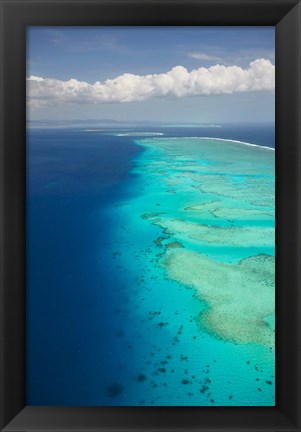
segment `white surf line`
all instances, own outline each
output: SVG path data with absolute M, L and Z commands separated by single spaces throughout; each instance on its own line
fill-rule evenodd
M 132 132 L 120 133 L 116 133 L 116 135 L 114 134 L 116 136 L 124 136 L 141 137 L 146 137 L 159 136 L 163 136 L 164 134 L 165 133 L 157 132 L 134 132 L 130 131 Z
M 82 131 L 87 132 L 102 132 L 106 130 L 102 129 L 85 129 Z
M 181 137 L 164 137 L 169 140 L 188 139 L 203 139 L 221 141 L 230 142 L 242 144 L 255 147 L 262 148 L 270 150 L 275 151 L 275 148 L 270 147 L 266 146 L 259 145 L 246 142 L 237 140 L 227 139 L 214 137 L 198 136 L 185 136 Z
M 275 148 L 250 143 L 242 141 L 229 139 L 220 138 L 210 137 L 188 137 L 186 138 L 201 139 L 215 140 L 219 141 L 232 142 L 246 145 L 251 146 L 268 149 L 269 150 L 275 151 Z

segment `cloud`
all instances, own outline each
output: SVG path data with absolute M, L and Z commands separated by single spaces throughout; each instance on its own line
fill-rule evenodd
M 249 64 L 248 68 L 244 69 L 238 66 L 215 65 L 208 68 L 201 67 L 190 72 L 183 66 L 176 66 L 166 73 L 147 75 L 137 75 L 126 73 L 103 82 L 96 81 L 93 85 L 73 78 L 67 81 L 33 76 L 27 77 L 27 94 L 29 105 L 36 108 L 58 105 L 64 103 L 84 103 L 88 104 L 107 103 L 122 103 L 146 100 L 152 98 L 177 97 L 177 98 L 201 95 L 216 95 L 258 91 L 273 91 L 275 86 L 275 67 L 268 59 L 257 59 Z
M 192 53 L 190 53 L 192 52 L 188 53 L 188 56 L 192 58 L 200 60 L 213 61 L 220 61 L 221 59 L 220 57 L 209 55 L 205 53 L 196 53 L 198 52 Z

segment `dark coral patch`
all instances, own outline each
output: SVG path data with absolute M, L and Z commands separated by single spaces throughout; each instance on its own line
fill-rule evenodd
M 146 376 L 143 374 L 139 374 L 137 377 L 137 381 L 142 383 L 143 382 L 146 380 Z
M 183 248 L 184 246 L 179 242 L 174 241 L 176 242 L 171 242 L 166 244 L 165 247 L 168 249 Z
M 146 213 L 141 215 L 141 218 L 144 219 L 149 219 L 159 215 L 161 213 L 155 212 L 151 213 Z
M 123 389 L 123 386 L 117 383 L 114 383 L 106 388 L 106 393 L 109 397 L 114 398 L 118 396 L 122 393 Z
M 158 237 L 158 238 L 154 240 L 154 243 L 157 244 L 155 245 L 159 247 L 162 246 L 162 241 L 169 239 L 167 238 L 169 237 L 163 237 L 162 236 Z
M 166 322 L 161 322 L 156 325 L 160 328 L 162 328 L 168 325 L 168 323 Z
M 204 393 L 209 390 L 209 387 L 205 385 L 204 384 L 200 390 L 201 393 Z

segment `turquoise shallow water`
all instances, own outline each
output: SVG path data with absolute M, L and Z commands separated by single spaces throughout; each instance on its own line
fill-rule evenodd
M 228 405 L 274 405 L 274 151 L 235 142 L 195 138 L 203 134 L 273 146 L 273 127 L 231 125 L 212 130 L 202 128 L 98 130 L 64 129 L 37 129 L 29 131 L 27 143 L 27 376 L 26 404 L 43 406 Z
M 143 136 L 135 141 L 146 150 L 136 157 L 133 172 L 136 176 L 127 186 L 126 199 L 117 203 L 109 216 L 114 229 L 107 253 L 112 258 L 108 265 L 108 272 L 115 272 L 115 278 L 124 291 L 120 292 L 120 309 L 111 313 L 117 314 L 121 329 L 118 343 L 122 345 L 127 360 L 124 364 L 122 387 L 127 390 L 116 397 L 113 404 L 127 405 L 270 406 L 275 405 L 274 310 L 274 150 L 251 146 L 236 142 L 199 138 L 179 138 L 149 137 Z

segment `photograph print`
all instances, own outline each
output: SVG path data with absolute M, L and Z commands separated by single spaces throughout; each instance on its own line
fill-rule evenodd
M 27 27 L 26 248 L 26 405 L 36 406 L 275 406 L 275 28 L 262 26 L 128 27 L 36 27 Z

